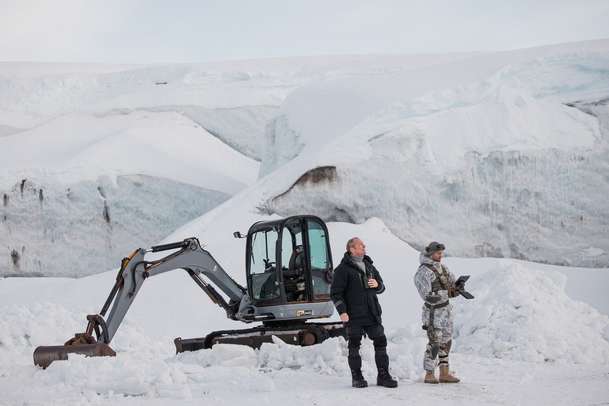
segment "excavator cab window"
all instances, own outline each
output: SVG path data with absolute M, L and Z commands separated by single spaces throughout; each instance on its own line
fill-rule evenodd
M 325 225 L 314 219 L 307 219 L 307 237 L 309 248 L 309 257 L 311 273 L 311 278 L 314 300 L 328 300 L 330 297 L 330 290 L 332 271 L 332 265 L 329 247 L 328 233 Z
M 276 264 L 276 246 L 278 238 L 278 231 L 274 228 L 268 228 L 254 233 L 251 238 L 251 248 L 249 262 L 249 269 L 251 284 L 251 291 L 254 300 L 259 300 L 263 301 L 275 299 L 280 296 L 279 283 L 277 279 Z

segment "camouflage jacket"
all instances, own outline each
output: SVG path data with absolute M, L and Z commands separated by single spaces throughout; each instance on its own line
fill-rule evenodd
M 414 276 L 414 283 L 422 299 L 429 304 L 445 303 L 449 298 L 448 287 L 454 287 L 455 281 L 454 275 L 450 272 L 446 266 L 433 260 L 422 253 L 420 255 L 420 265 Z M 446 282 L 443 287 L 436 274 L 433 270 L 429 269 L 428 265 L 433 266 L 440 275 L 444 274 L 446 278 Z

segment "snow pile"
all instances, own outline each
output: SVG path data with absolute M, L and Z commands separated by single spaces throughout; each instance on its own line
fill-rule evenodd
M 31 365 L 31 354 L 38 343 L 59 344 L 68 338 L 67 331 L 81 331 L 83 323 L 78 313 L 82 309 L 70 310 L 52 303 L 37 303 L 29 306 L 8 305 L 0 307 L 4 316 L 0 322 L 0 383 L 14 388 L 4 398 L 10 402 L 24 399 L 41 400 L 48 395 L 48 388 L 54 388 L 54 398 L 76 399 L 82 396 L 92 399 L 100 396 L 111 399 L 116 396 L 179 399 L 189 399 L 207 394 L 228 391 L 236 384 L 244 392 L 273 392 L 277 390 L 276 377 L 289 376 L 292 372 L 305 376 L 309 374 L 340 378 L 341 382 L 348 383 L 350 379 L 346 358 L 347 344 L 343 339 L 331 339 L 318 346 L 306 347 L 294 347 L 276 339 L 274 344 L 264 344 L 260 350 L 234 345 L 218 345 L 209 350 L 174 354 L 169 337 L 159 338 L 146 335 L 138 325 L 127 322 L 122 326 L 111 346 L 118 354 L 114 358 L 87 358 L 72 353 L 67 362 L 57 362 L 45 371 Z M 416 379 L 420 374 L 420 359 L 424 346 L 423 341 L 412 336 L 412 330 L 389 332 L 389 351 L 393 373 L 401 379 Z M 364 340 L 362 350 L 364 371 L 369 380 L 376 378 L 372 342 Z
M 68 309 L 64 306 L 49 302 L 35 302 L 31 305 L 7 305 L 0 307 L 3 316 L 0 320 L 0 359 L 2 364 L 1 368 L 7 369 L 15 364 L 26 364 L 31 362 L 33 350 L 42 343 L 46 345 L 61 345 L 78 332 L 83 332 L 86 326 L 85 307 L 80 305 L 75 309 Z M 158 356 L 168 349 L 167 345 L 161 341 L 144 334 L 140 328 L 127 320 L 121 327 L 121 332 L 112 343 L 112 348 L 121 353 L 128 352 L 139 354 L 138 356 Z
M 455 331 L 456 351 L 469 352 L 488 357 L 506 358 L 525 361 L 609 364 L 609 316 L 601 314 L 586 303 L 575 301 L 565 294 L 566 277 L 561 274 L 534 270 L 517 263 L 489 271 L 472 280 L 467 288 L 476 294 L 475 303 L 455 307 Z
M 38 342 L 50 339 L 58 343 L 64 343 L 67 339 L 65 331 L 75 331 L 77 327 L 82 328 L 77 321 L 77 314 L 68 311 L 62 306 L 51 303 L 35 303 L 30 306 L 16 305 L 4 305 L 0 307 L 2 314 L 0 321 L 0 375 L 9 372 L 9 367 L 19 364 L 23 364 L 32 356 L 33 350 Z

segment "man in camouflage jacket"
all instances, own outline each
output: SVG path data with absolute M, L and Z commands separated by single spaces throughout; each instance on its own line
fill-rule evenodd
M 420 265 L 414 277 L 414 283 L 424 303 L 422 310 L 422 317 L 423 327 L 427 332 L 429 341 L 424 355 L 425 383 L 458 383 L 459 379 L 450 374 L 448 358 L 452 342 L 453 323 L 452 306 L 448 300 L 456 295 L 454 275 L 441 262 L 445 246 L 435 241 L 430 243 L 420 255 Z M 438 362 L 440 371 L 439 380 L 435 378 L 434 371 Z

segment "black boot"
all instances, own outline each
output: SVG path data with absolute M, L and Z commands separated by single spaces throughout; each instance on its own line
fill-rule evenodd
M 351 371 L 352 375 L 352 386 L 355 388 L 364 388 L 368 386 L 367 382 L 364 378 L 361 372 L 361 370 L 353 371 L 354 370 Z
M 349 338 L 348 352 L 348 364 L 351 371 L 352 377 L 352 386 L 356 388 L 364 388 L 368 386 L 367 382 L 364 378 L 361 371 L 362 361 L 359 352 L 360 344 L 361 340 L 361 336 L 353 336 Z
M 375 342 L 375 360 L 377 368 L 378 373 L 377 380 L 377 385 L 390 388 L 394 388 L 398 386 L 398 382 L 389 374 L 389 358 L 387 354 L 386 349 L 387 342 L 384 335 L 374 340 Z
M 390 375 L 387 369 L 379 369 L 378 372 L 377 381 L 377 385 L 389 388 L 394 388 L 398 386 L 398 382 Z

